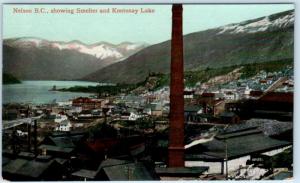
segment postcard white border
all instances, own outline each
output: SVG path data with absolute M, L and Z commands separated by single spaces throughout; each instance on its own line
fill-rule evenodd
M 294 142 L 293 147 L 294 151 L 293 178 L 292 180 L 280 181 L 271 181 L 271 182 L 300 182 L 300 123 L 297 121 L 300 121 L 300 56 L 300 12 L 298 6 L 300 6 L 300 1 L 294 0 L 172 0 L 119 0 L 0 0 L 1 7 L 0 12 L 0 18 L 1 22 L 0 27 L 1 33 L 0 37 L 2 42 L 2 14 L 3 3 L 4 4 L 18 3 L 23 4 L 33 4 L 31 3 L 40 4 L 163 4 L 180 3 L 203 4 L 256 4 L 271 4 L 275 3 L 282 4 L 292 3 L 295 5 L 295 9 L 294 44 L 294 65 L 295 63 L 294 72 L 295 81 L 294 96 Z M 223 182 L 227 183 L 232 182 L 243 183 L 250 182 L 269 183 L 270 181 L 217 181 L 218 182 Z M 1 69 L 2 73 L 2 43 L 1 41 L 0 51 Z M 0 135 L 0 144 L 2 148 L 2 135 Z M 0 119 L 2 119 L 2 107 L 0 113 Z M 2 104 L 2 93 L 0 96 L 0 101 Z M 2 82 L 2 74 L 1 72 L 0 79 Z M 2 172 L 2 166 L 0 166 L 0 172 Z M 2 85 L 0 85 L 0 88 L 2 92 Z M 198 181 L 188 181 L 191 182 L 200 182 Z M 212 182 L 210 181 L 200 181 L 203 182 Z M 3 181 L 5 180 L 0 179 L 1 183 Z M 168 182 L 166 181 L 159 181 L 162 182 Z M 175 182 L 181 182 L 180 180 Z M 123 182 L 128 182 L 126 181 L 120 181 Z

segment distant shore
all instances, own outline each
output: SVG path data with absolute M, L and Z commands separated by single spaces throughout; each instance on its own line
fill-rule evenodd
M 12 75 L 7 73 L 3 73 L 3 82 L 4 86 L 6 84 L 20 84 L 21 82 L 19 79 Z

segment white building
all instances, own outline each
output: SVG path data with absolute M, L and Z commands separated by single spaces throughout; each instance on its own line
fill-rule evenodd
M 245 89 L 244 94 L 249 96 L 251 91 L 253 90 L 251 89 L 250 89 L 248 85 L 247 85 Z
M 57 114 L 54 120 L 55 121 L 53 122 L 60 123 L 63 121 L 68 120 L 68 117 L 65 115 Z
M 65 101 L 63 102 L 57 102 L 58 106 L 62 107 L 65 106 L 72 106 L 72 101 Z
M 65 120 L 61 122 L 60 122 L 58 126 L 57 126 L 55 130 L 58 131 L 70 131 L 72 127 L 72 125 L 70 121 L 69 120 Z
M 239 96 L 237 92 L 225 92 L 224 94 L 224 98 L 227 100 L 238 100 L 239 98 Z
M 128 120 L 134 121 L 138 119 L 143 117 L 143 115 L 137 114 L 133 112 L 130 112 L 130 116 L 129 116 Z

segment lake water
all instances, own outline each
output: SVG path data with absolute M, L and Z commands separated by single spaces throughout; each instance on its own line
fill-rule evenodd
M 74 98 L 81 96 L 86 97 L 93 94 L 87 93 L 61 92 L 57 91 L 50 91 L 53 87 L 55 85 L 57 89 L 70 87 L 75 86 L 95 86 L 99 83 L 92 82 L 76 81 L 22 81 L 22 84 L 16 84 L 2 85 L 2 98 L 3 104 L 10 103 L 27 103 L 40 104 L 51 103 L 55 101 L 67 101 Z

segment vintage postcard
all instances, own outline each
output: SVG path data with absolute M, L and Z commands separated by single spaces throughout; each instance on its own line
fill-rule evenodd
M 293 178 L 293 120 L 294 88 L 294 4 L 116 4 L 3 4 L 2 113 L 2 179 L 13 181 L 39 181 L 168 180 L 284 180 Z

